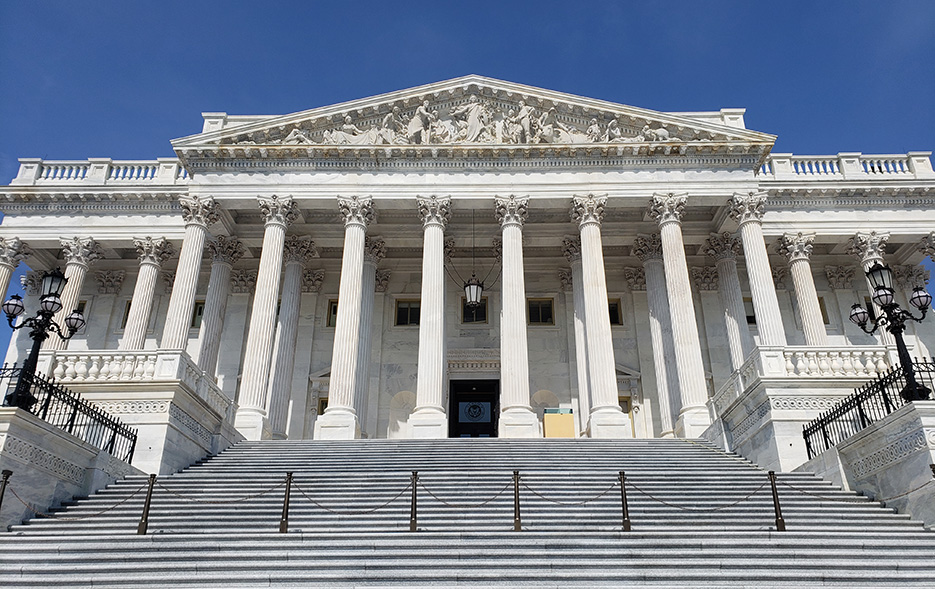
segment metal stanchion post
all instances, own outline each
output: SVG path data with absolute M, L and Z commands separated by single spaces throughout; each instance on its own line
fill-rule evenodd
M 782 516 L 778 493 L 776 483 L 775 471 L 769 471 L 768 474 L 771 486 L 773 502 L 775 514 L 775 519 L 777 531 L 785 531 L 785 523 Z
M 410 523 L 410 531 L 413 532 L 417 531 L 417 495 L 418 475 L 418 471 L 412 471 L 411 478 L 411 500 Z
M 281 533 L 288 533 L 288 524 L 291 488 L 293 477 L 293 472 L 287 472 L 286 475 L 284 496 L 282 513 L 280 522 L 279 531 Z
M 621 495 L 622 521 L 623 531 L 631 531 L 631 524 L 629 516 L 628 503 L 626 489 L 626 480 L 624 471 L 619 471 L 619 480 L 621 487 Z
M 4 469 L 2 472 L 2 480 L 0 480 L 0 509 L 2 509 L 3 499 L 8 482 L 9 479 L 12 474 L 12 470 Z
M 149 519 L 149 515 L 153 490 L 157 475 L 155 474 L 150 474 L 149 477 L 148 488 L 144 503 L 143 510 L 138 526 L 137 533 L 141 535 L 146 534 L 148 527 Z
M 521 531 L 521 516 L 520 512 L 519 489 L 520 476 L 519 471 L 515 470 L 513 471 L 514 493 L 514 531 Z

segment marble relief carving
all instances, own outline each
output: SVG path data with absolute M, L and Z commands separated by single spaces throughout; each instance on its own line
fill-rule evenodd
M 852 289 L 852 283 L 855 273 L 855 268 L 851 266 L 825 266 L 825 271 L 830 287 L 835 290 L 846 289 Z
M 321 269 L 315 269 L 313 270 L 304 270 L 302 277 L 302 292 L 319 293 L 321 290 L 325 274 L 325 270 Z
M 95 272 L 95 277 L 98 283 L 98 290 L 99 294 L 115 294 L 119 293 L 126 275 L 126 272 L 122 270 L 103 270 Z

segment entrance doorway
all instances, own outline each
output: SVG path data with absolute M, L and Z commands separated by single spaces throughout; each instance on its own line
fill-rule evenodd
M 499 380 L 494 380 L 450 380 L 449 436 L 454 438 L 467 437 L 497 437 L 497 422 L 499 411 Z

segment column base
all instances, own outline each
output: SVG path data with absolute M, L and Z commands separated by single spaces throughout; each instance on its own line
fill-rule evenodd
M 538 417 L 530 408 L 520 407 L 512 407 L 500 413 L 498 425 L 498 437 L 503 438 L 541 438 L 542 434 Z
M 448 419 L 445 414 L 436 410 L 418 410 L 411 415 L 407 423 L 407 437 L 411 439 L 439 439 L 448 437 Z
M 360 428 L 357 416 L 353 411 L 345 410 L 330 410 L 326 409 L 325 413 L 318 417 L 315 422 L 314 434 L 313 435 L 314 439 L 333 440 L 341 440 L 360 439 Z
M 240 408 L 237 412 L 234 422 L 235 429 L 241 433 L 246 440 L 255 441 L 267 439 L 271 439 L 271 430 L 267 416 L 262 412 L 255 410 Z
M 628 415 L 624 413 L 619 407 L 601 407 L 603 408 L 593 409 L 590 416 L 588 430 L 591 438 L 614 439 L 627 439 L 633 437 L 632 426 Z
M 685 438 L 700 438 L 705 431 L 711 424 L 709 411 L 706 407 L 701 406 L 683 408 L 677 420 L 675 428 L 675 433 L 676 437 Z

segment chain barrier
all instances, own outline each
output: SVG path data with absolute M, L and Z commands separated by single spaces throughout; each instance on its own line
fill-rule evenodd
M 827 497 L 796 487 L 785 482 L 776 480 L 781 484 L 797 492 L 827 501 L 847 503 L 862 504 L 877 502 L 882 504 L 911 494 L 927 486 L 935 481 L 930 480 L 906 492 L 881 500 L 871 499 L 864 497 L 864 500 L 844 498 Z
M 147 487 L 147 484 L 143 484 L 129 495 L 115 504 L 98 512 L 79 517 L 68 517 L 42 511 L 37 509 L 19 496 L 11 486 L 9 489 L 13 496 L 31 512 L 40 518 L 53 519 L 61 521 L 83 521 L 106 513 L 124 504 Z
M 545 496 L 531 488 L 525 481 L 522 481 L 522 486 L 532 494 L 546 501 L 557 505 L 570 506 L 581 506 L 597 500 L 601 498 L 617 487 L 617 481 L 613 482 L 611 486 L 594 497 L 580 501 L 570 502 L 566 502 L 555 500 Z
M 293 480 L 291 485 L 298 490 L 303 497 L 318 507 L 330 513 L 338 515 L 363 515 L 373 513 L 389 505 L 398 499 L 411 488 L 412 484 L 411 482 L 395 496 L 381 505 L 371 509 L 355 511 L 338 511 L 325 506 L 319 503 L 308 495 L 302 487 Z
M 182 495 L 168 488 L 157 481 L 156 485 L 165 492 L 178 498 L 194 503 L 217 505 L 223 505 L 240 503 L 263 496 L 283 486 L 285 481 L 279 483 L 258 493 L 242 497 L 237 499 L 221 500 L 210 500 L 198 499 Z
M 508 489 L 513 485 L 512 481 L 507 484 L 491 498 L 476 504 L 454 504 L 442 499 L 425 486 L 421 479 L 418 482 L 419 486 L 429 494 L 433 498 L 437 501 L 449 507 L 460 509 L 473 509 L 485 506 L 491 503 L 503 494 Z
M 735 506 L 745 501 L 757 493 L 770 484 L 769 480 L 766 481 L 746 496 L 734 502 L 714 508 L 693 508 L 676 505 L 656 497 L 645 491 L 632 483 L 628 478 L 627 484 L 638 492 L 657 502 L 670 507 L 685 511 L 696 512 L 714 512 Z

